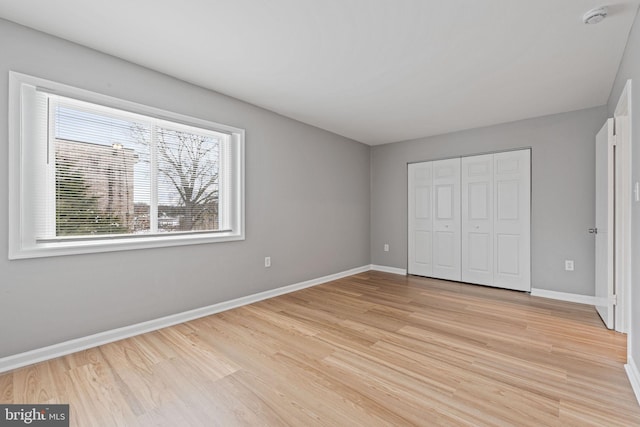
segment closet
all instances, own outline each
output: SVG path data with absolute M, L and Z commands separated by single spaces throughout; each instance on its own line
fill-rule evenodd
M 408 273 L 417 275 L 525 291 L 530 291 L 530 149 L 408 164 Z

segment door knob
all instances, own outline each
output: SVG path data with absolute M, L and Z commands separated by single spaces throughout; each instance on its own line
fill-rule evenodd
M 588 231 L 591 234 L 597 234 L 598 231 L 597 228 L 589 228 Z

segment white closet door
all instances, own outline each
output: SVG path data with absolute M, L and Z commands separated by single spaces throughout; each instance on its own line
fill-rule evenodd
M 432 162 L 408 164 L 408 212 L 409 248 L 408 273 L 423 276 L 431 276 L 433 271 L 432 264 L 432 209 L 433 204 L 432 179 Z
M 615 168 L 615 160 L 613 127 L 614 127 L 613 119 L 608 119 L 597 135 L 595 148 L 596 156 L 595 170 L 596 174 L 595 198 L 596 202 L 595 213 L 595 224 L 597 232 L 595 236 L 595 283 L 596 309 L 608 329 L 614 329 L 614 244 L 615 224 L 614 220 Z
M 461 281 L 486 285 L 493 285 L 493 187 L 493 154 L 466 157 L 462 157 L 462 277 Z
M 461 250 L 460 193 L 460 158 L 453 159 L 436 161 L 432 162 L 433 166 L 433 245 L 432 249 L 433 259 L 433 266 L 432 277 L 450 280 L 461 280 Z
M 494 277 L 493 286 L 525 291 L 531 291 L 530 276 L 530 150 L 514 151 L 494 154 Z

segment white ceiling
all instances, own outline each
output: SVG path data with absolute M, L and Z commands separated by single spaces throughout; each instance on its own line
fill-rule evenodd
M 595 0 L 174 0 L 0 0 L 0 17 L 49 33 L 246 101 L 312 125 L 373 145 L 602 105 L 606 103 L 640 0 L 619 1 L 609 5 L 609 17 L 598 25 L 584 25 L 581 18 L 587 10 L 607 3 Z

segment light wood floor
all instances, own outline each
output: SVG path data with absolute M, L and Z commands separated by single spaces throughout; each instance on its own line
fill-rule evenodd
M 522 293 L 386 273 L 368 272 L 326 284 L 0 375 L 0 403 L 71 403 L 71 426 L 187 426 L 286 425 L 297 426 L 458 425 L 573 426 L 640 426 L 640 409 L 625 374 L 625 336 L 606 330 L 592 307 L 537 298 Z

